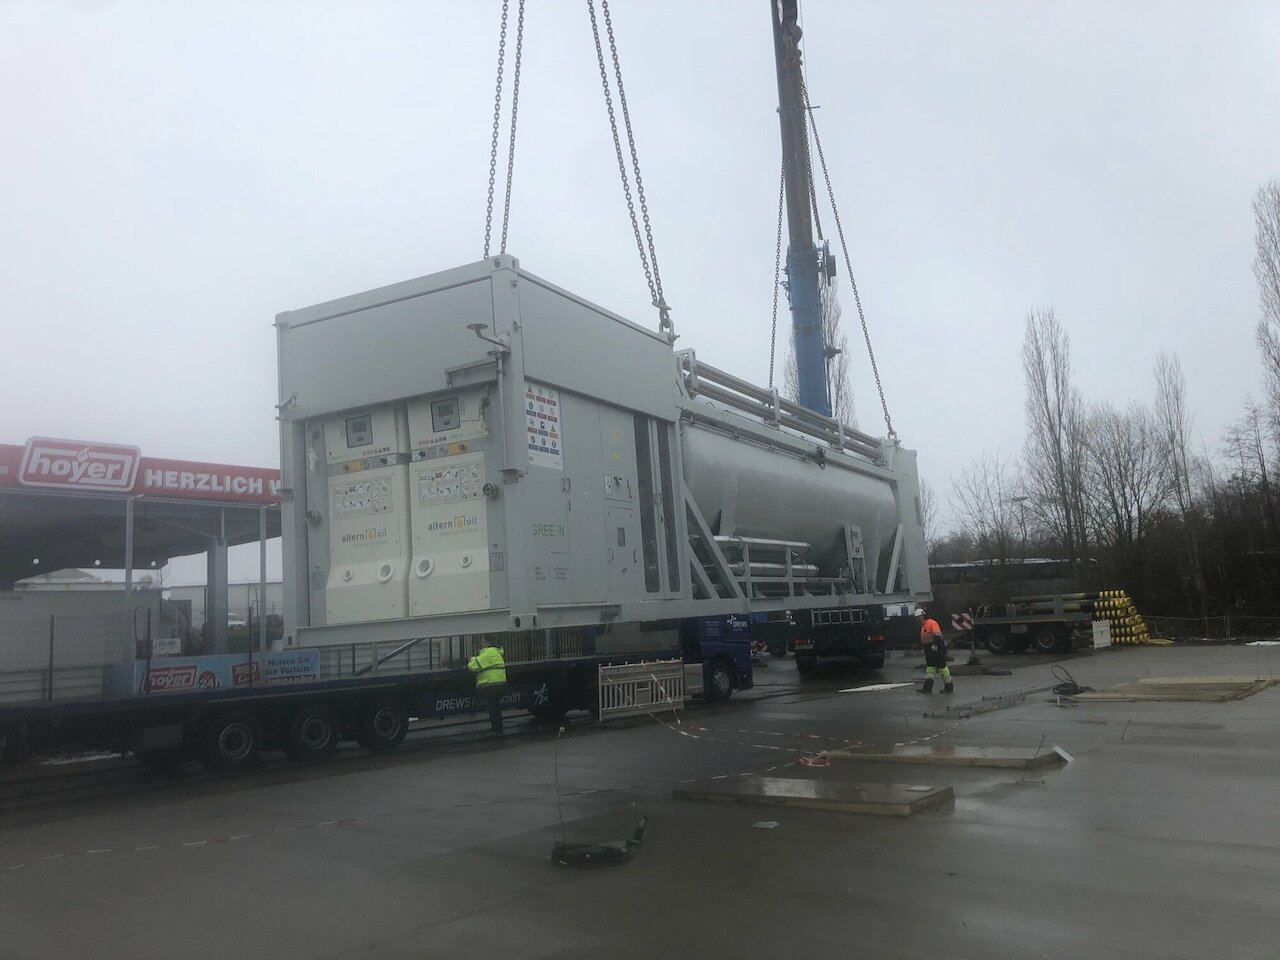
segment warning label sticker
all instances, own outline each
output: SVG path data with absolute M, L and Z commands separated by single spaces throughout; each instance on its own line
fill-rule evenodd
M 529 381 L 526 387 L 526 410 L 527 444 L 530 464 L 562 470 L 562 431 L 558 390 Z

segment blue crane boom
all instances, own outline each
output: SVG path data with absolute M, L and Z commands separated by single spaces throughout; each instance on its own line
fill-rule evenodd
M 819 279 L 825 257 L 814 242 L 810 200 L 810 171 L 807 122 L 804 101 L 797 0 L 769 0 L 772 21 L 779 97 L 779 113 L 788 231 L 788 246 L 786 264 L 788 298 L 792 318 L 798 387 L 798 400 L 801 405 L 824 416 L 832 415 L 826 373 L 827 354 L 822 322 Z

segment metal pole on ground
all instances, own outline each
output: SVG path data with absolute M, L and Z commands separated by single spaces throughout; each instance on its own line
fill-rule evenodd
M 267 648 L 267 620 L 265 612 L 266 608 L 267 580 L 267 514 L 265 506 L 259 508 L 259 551 L 260 571 L 258 604 L 259 624 L 259 652 L 265 652 Z
M 48 655 L 48 669 L 47 692 L 46 699 L 52 700 L 54 693 L 54 660 L 55 638 L 55 615 L 50 615 L 49 624 Z

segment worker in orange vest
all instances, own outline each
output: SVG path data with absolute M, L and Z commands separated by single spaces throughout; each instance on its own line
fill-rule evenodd
M 942 693 L 949 694 L 954 690 L 951 673 L 949 669 L 947 648 L 938 623 L 927 615 L 923 608 L 917 606 L 915 615 L 920 626 L 920 642 L 925 654 L 926 668 L 926 678 L 923 686 L 918 692 L 928 694 L 933 692 L 934 677 L 940 674 L 944 682 Z

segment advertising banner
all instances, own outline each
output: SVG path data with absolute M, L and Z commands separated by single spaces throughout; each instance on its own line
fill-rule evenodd
M 142 694 L 187 692 L 205 689 L 233 688 L 256 684 L 277 684 L 319 680 L 319 651 L 313 649 L 255 653 L 252 660 L 245 654 L 212 655 L 199 657 L 169 658 L 148 665 L 144 660 L 134 663 L 135 690 Z

